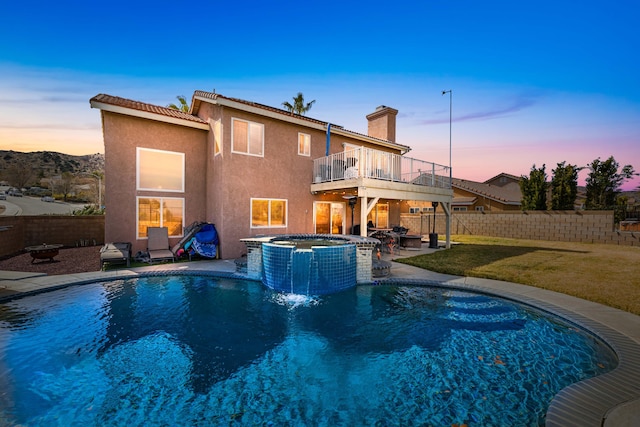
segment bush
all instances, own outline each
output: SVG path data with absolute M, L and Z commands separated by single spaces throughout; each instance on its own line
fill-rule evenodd
M 85 205 L 84 208 L 76 210 L 72 212 L 72 215 L 76 216 L 97 215 L 104 215 L 105 211 L 104 208 L 98 208 L 97 206 L 93 205 Z

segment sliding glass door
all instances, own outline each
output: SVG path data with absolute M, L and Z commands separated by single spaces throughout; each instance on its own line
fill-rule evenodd
M 345 203 L 321 202 L 314 202 L 314 219 L 315 233 L 322 234 L 343 234 L 345 225 Z

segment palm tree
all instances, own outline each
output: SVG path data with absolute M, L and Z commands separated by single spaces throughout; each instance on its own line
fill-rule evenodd
M 167 105 L 168 108 L 184 112 L 189 112 L 190 108 L 185 96 L 181 95 L 176 97 L 178 100 L 180 105 L 177 105 L 172 103 Z
M 312 106 L 315 102 L 315 100 L 311 101 L 305 105 L 304 101 L 304 97 L 302 92 L 298 92 L 297 96 L 292 98 L 294 102 L 293 104 L 285 101 L 282 104 L 289 112 L 301 115 L 303 115 L 310 110 Z

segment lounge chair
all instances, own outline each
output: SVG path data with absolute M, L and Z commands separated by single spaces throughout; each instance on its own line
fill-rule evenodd
M 100 251 L 101 269 L 104 269 L 106 264 L 116 263 L 121 262 L 126 262 L 127 267 L 131 266 L 130 265 L 131 249 L 131 243 L 125 242 L 116 242 L 112 243 L 108 243 L 103 246 Z
M 148 237 L 147 248 L 149 255 L 149 262 L 152 263 L 155 261 L 166 260 L 170 260 L 175 261 L 174 254 L 170 249 L 168 233 L 168 227 L 147 227 L 147 233 Z

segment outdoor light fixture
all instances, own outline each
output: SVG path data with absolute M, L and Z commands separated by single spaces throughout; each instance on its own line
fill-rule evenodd
M 351 208 L 351 235 L 353 235 L 354 229 L 354 208 L 357 202 L 357 197 L 355 196 L 342 196 L 343 198 L 348 200 L 349 205 Z
M 439 204 L 439 202 L 435 201 L 431 203 L 432 205 L 434 214 L 433 219 L 433 232 L 429 234 L 429 248 L 437 248 L 438 246 L 438 234 L 436 234 L 436 210 Z
M 435 228 L 436 214 L 436 210 L 439 204 L 439 202 L 432 202 L 432 205 L 434 214 L 433 229 L 433 233 L 435 233 Z

